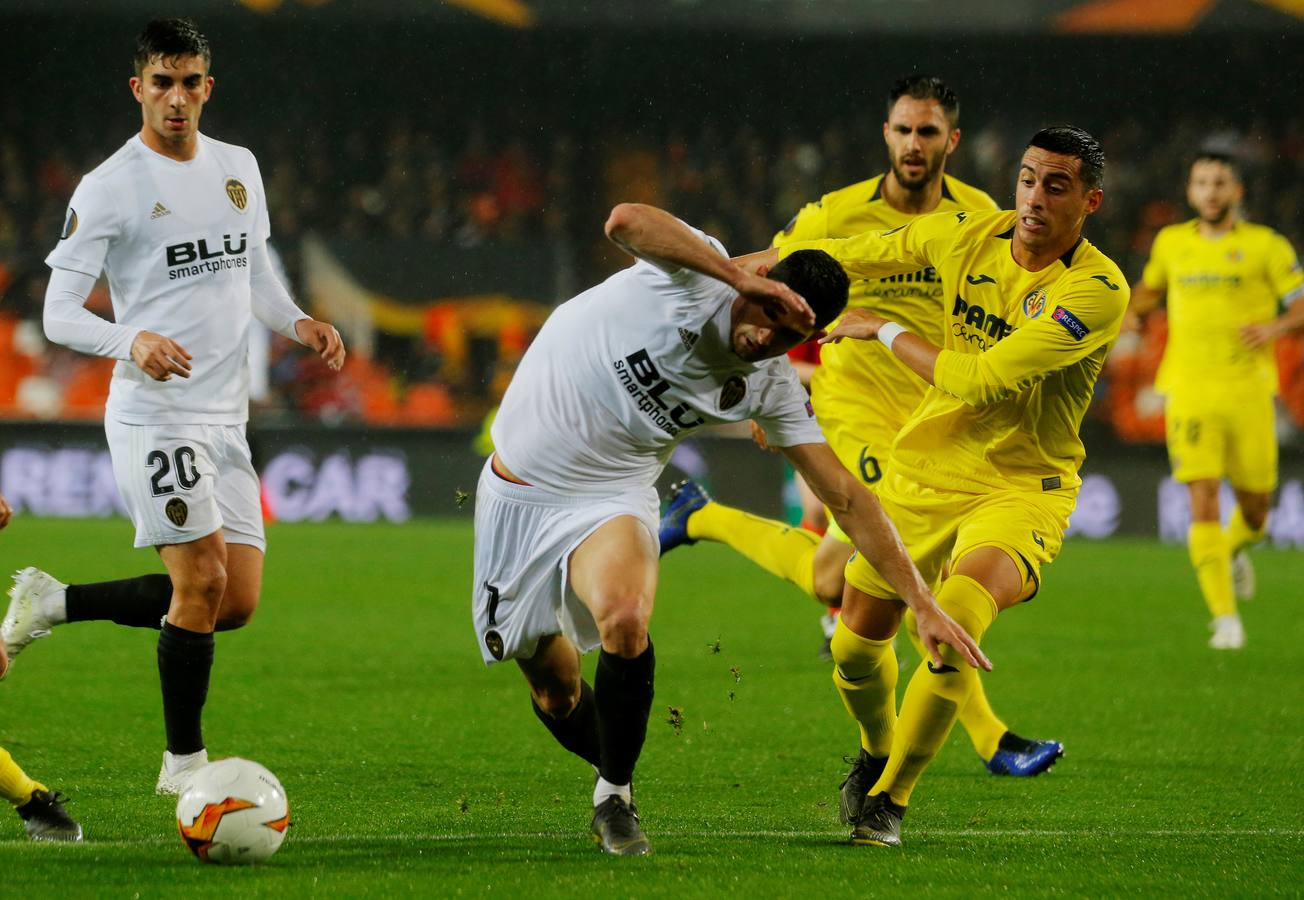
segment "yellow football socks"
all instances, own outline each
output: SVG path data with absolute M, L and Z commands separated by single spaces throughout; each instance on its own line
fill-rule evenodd
M 959 713 L 959 722 L 968 735 L 976 751 L 984 761 L 990 760 L 999 747 L 1000 738 L 1009 730 L 1007 725 L 995 714 L 986 695 L 980 676 L 975 682 L 968 700 Z M 913 612 L 908 610 L 905 615 L 905 624 L 911 641 L 922 659 L 927 658 L 927 652 L 919 638 L 917 621 Z
M 1205 601 L 1212 616 L 1216 617 L 1235 614 L 1237 610 L 1233 590 L 1231 574 L 1231 550 L 1229 540 L 1220 523 L 1216 521 L 1199 521 L 1191 523 L 1188 534 L 1188 551 Z
M 44 786 L 30 779 L 4 748 L 0 746 L 0 795 L 16 806 L 22 805 L 28 802 L 34 790 L 47 790 Z
M 687 523 L 687 536 L 693 540 L 707 540 L 724 543 L 768 572 L 795 585 L 809 596 L 815 599 L 813 559 L 821 538 L 813 532 L 791 526 L 779 521 L 760 517 L 711 501 L 690 516 Z
M 964 707 L 978 682 L 978 674 L 953 648 L 942 647 L 944 665 L 940 671 L 931 671 L 927 659 L 917 668 L 905 692 L 889 759 L 880 779 L 870 791 L 871 795 L 886 792 L 894 804 L 907 805 L 914 787 L 922 773 L 943 745 L 958 716 L 958 711 Z M 998 613 L 992 595 L 977 581 L 964 575 L 952 575 L 943 584 L 937 598 L 940 606 L 978 642 Z
M 833 680 L 848 711 L 860 727 L 861 747 L 874 757 L 885 757 L 890 753 L 897 716 L 895 692 L 898 675 L 898 664 L 892 639 L 872 640 L 858 635 L 845 625 L 839 616 L 830 645 L 834 663 Z
M 1251 528 L 1246 522 L 1238 505 L 1233 512 L 1226 530 L 1230 556 L 1235 556 L 1238 552 L 1263 540 L 1266 536 L 1266 526 L 1256 530 Z

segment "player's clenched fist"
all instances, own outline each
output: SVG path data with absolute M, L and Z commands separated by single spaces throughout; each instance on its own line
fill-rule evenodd
M 174 373 L 186 379 L 190 375 L 192 355 L 180 345 L 167 337 L 151 332 L 141 331 L 134 339 L 131 350 L 132 359 L 138 367 L 153 379 L 159 381 L 168 381 Z
M 341 336 L 333 326 L 327 323 L 311 319 L 302 319 L 295 323 L 295 331 L 303 344 L 317 351 L 332 370 L 339 371 L 342 367 L 346 354 Z

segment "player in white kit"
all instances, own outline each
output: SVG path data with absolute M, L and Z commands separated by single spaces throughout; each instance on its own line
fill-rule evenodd
M 592 831 L 607 852 L 630 856 L 649 852 L 631 795 L 632 775 L 645 738 L 653 690 L 654 656 L 648 630 L 658 572 L 658 504 L 654 483 L 679 440 L 707 424 L 757 419 L 875 567 L 908 597 L 936 661 L 939 642 L 955 647 L 975 665 L 991 666 L 968 635 L 939 609 L 873 495 L 841 466 L 817 426 L 805 392 L 783 355 L 833 319 L 845 306 L 849 281 L 824 252 L 793 254 L 792 263 L 753 275 L 730 261 L 719 243 L 658 208 L 622 203 L 605 223 L 607 235 L 639 262 L 560 306 L 546 322 L 513 377 L 491 431 L 496 451 L 482 471 L 477 491 L 473 620 L 485 663 L 514 658 L 529 684 L 536 715 L 564 747 L 590 763 L 597 773 Z M 581 678 L 580 654 L 601 647 L 592 687 Z
M 247 344 L 252 315 L 272 330 L 317 350 L 334 370 L 342 365 L 345 351 L 336 329 L 301 312 L 276 276 L 268 256 L 269 219 L 259 167 L 250 151 L 199 134 L 199 115 L 213 88 L 210 45 L 190 20 L 167 19 L 150 22 L 138 38 L 131 89 L 142 110 L 142 130 L 80 182 L 71 200 L 62 236 L 46 262 L 52 268 L 43 318 L 49 340 L 89 354 L 117 358 L 104 420 L 116 481 L 135 528 L 135 547 L 155 547 L 169 573 L 98 584 L 67 585 L 32 567 L 15 574 L 9 610 L 0 629 L 10 657 L 64 622 L 94 620 L 161 629 L 158 654 L 167 745 L 156 791 L 178 794 L 191 773 L 208 761 L 200 723 L 213 659 L 213 631 L 240 627 L 251 618 L 260 597 L 265 546 L 258 482 L 245 437 L 249 379 Z M 116 322 L 109 323 L 83 307 L 100 272 L 107 275 Z

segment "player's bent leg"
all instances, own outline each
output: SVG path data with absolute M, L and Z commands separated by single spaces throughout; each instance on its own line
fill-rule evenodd
M 1265 539 L 1267 520 L 1271 505 L 1272 492 L 1251 491 L 1235 488 L 1237 506 L 1233 511 L 1226 529 L 1232 564 L 1233 595 L 1237 601 L 1251 600 L 1255 596 L 1257 587 L 1256 573 L 1248 550 Z
M 814 557 L 822 539 L 816 533 L 775 520 L 755 515 L 712 501 L 692 513 L 686 520 L 686 535 L 690 541 L 707 540 L 725 544 L 769 573 L 794 585 L 808 596 L 818 599 L 814 583 Z
M 533 712 L 562 747 L 583 759 L 597 770 L 600 764 L 600 753 L 596 706 L 592 687 L 581 679 L 580 653 L 564 635 L 551 635 L 541 638 L 533 656 L 528 659 L 518 659 L 517 663 L 530 686 Z
M 251 544 L 227 543 L 226 586 L 219 608 L 214 630 L 225 631 L 241 628 L 251 620 L 259 602 L 262 586 L 265 554 L 263 550 Z
M 855 549 L 852 545 L 831 533 L 826 532 L 816 548 L 812 561 L 813 583 L 813 596 L 826 606 L 836 607 L 841 604 L 845 587 L 845 567 Z
M 606 852 L 619 855 L 641 855 L 651 852 L 632 799 L 632 777 L 645 740 L 654 689 L 655 655 L 647 630 L 654 599 L 658 570 L 657 545 L 643 523 L 633 516 L 617 516 L 597 528 L 570 555 L 568 570 L 570 586 L 594 617 L 602 643 L 595 673 L 594 695 L 599 743 L 599 776 L 594 792 L 593 833 Z
M 974 686 L 969 699 L 959 713 L 959 721 L 969 737 L 976 751 L 986 764 L 997 754 L 1002 736 L 1008 732 L 1008 727 L 995 713 L 988 700 L 980 678 Z M 917 621 L 912 611 L 907 611 L 905 618 L 906 633 L 922 661 L 928 655 L 918 635 Z
M 11 655 L 15 655 L 35 640 L 49 635 L 53 627 L 71 622 L 92 621 L 109 621 L 130 627 L 160 629 L 171 603 L 173 591 L 169 575 L 152 574 L 108 582 L 65 585 L 50 575 L 31 566 L 16 573 L 9 593 L 11 601 L 0 632 Z
M 842 823 L 853 824 L 859 818 L 869 790 L 881 775 L 891 749 L 897 717 L 895 692 L 899 669 L 892 640 L 899 625 L 902 607 L 900 602 L 872 597 L 848 584 L 842 610 L 830 646 L 834 663 L 833 680 L 846 709 L 858 726 L 860 733 L 859 751 L 850 771 L 839 787 L 839 812 Z
M 905 692 L 889 759 L 882 775 L 870 792 L 872 816 L 863 817 L 851 834 L 854 843 L 899 845 L 899 825 L 918 779 L 944 743 L 978 679 L 977 671 L 968 665 L 952 647 L 942 647 L 943 666 L 936 668 L 927 659 L 917 668 Z M 982 545 L 961 558 L 937 595 L 938 605 L 979 643 L 1000 609 L 1019 601 L 1025 592 L 1023 574 L 1004 549 Z M 886 827 L 895 822 L 895 830 Z
M 158 643 L 158 657 L 167 745 L 156 789 L 157 793 L 172 794 L 183 790 L 191 774 L 208 762 L 201 725 L 203 707 L 206 701 L 214 652 L 213 629 L 226 587 L 227 546 L 219 530 L 197 541 L 161 546 L 159 551 L 172 581 L 173 597 Z
M 1188 551 L 1203 598 L 1212 618 L 1210 626 L 1214 633 L 1210 640 L 1210 646 L 1216 649 L 1238 649 L 1244 645 L 1244 632 L 1237 609 L 1232 581 L 1231 548 L 1220 521 L 1218 494 L 1221 482 L 1214 479 L 1199 479 L 1188 483 L 1192 520 L 1188 533 Z

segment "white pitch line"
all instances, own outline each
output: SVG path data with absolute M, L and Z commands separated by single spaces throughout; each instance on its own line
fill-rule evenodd
M 944 837 L 1007 838 L 1027 837 L 1034 838 L 1087 837 L 1097 838 L 1174 837 L 1304 837 L 1304 829 L 1158 829 L 1100 832 L 1090 830 L 1048 829 L 1025 830 L 961 828 L 957 829 L 922 829 L 906 834 L 912 838 Z M 388 843 L 428 842 L 435 843 L 480 842 L 507 840 L 524 840 L 574 841 L 588 838 L 583 832 L 516 832 L 380 834 L 290 835 L 290 844 Z M 846 830 L 781 831 L 777 830 L 744 830 L 734 831 L 680 830 L 654 831 L 649 836 L 653 838 L 815 839 L 824 838 L 835 844 L 845 841 Z M 81 846 L 94 847 L 124 847 L 158 845 L 176 842 L 176 838 L 162 836 L 128 839 L 97 840 L 91 835 Z M 0 840 L 0 845 L 29 845 L 25 840 Z

